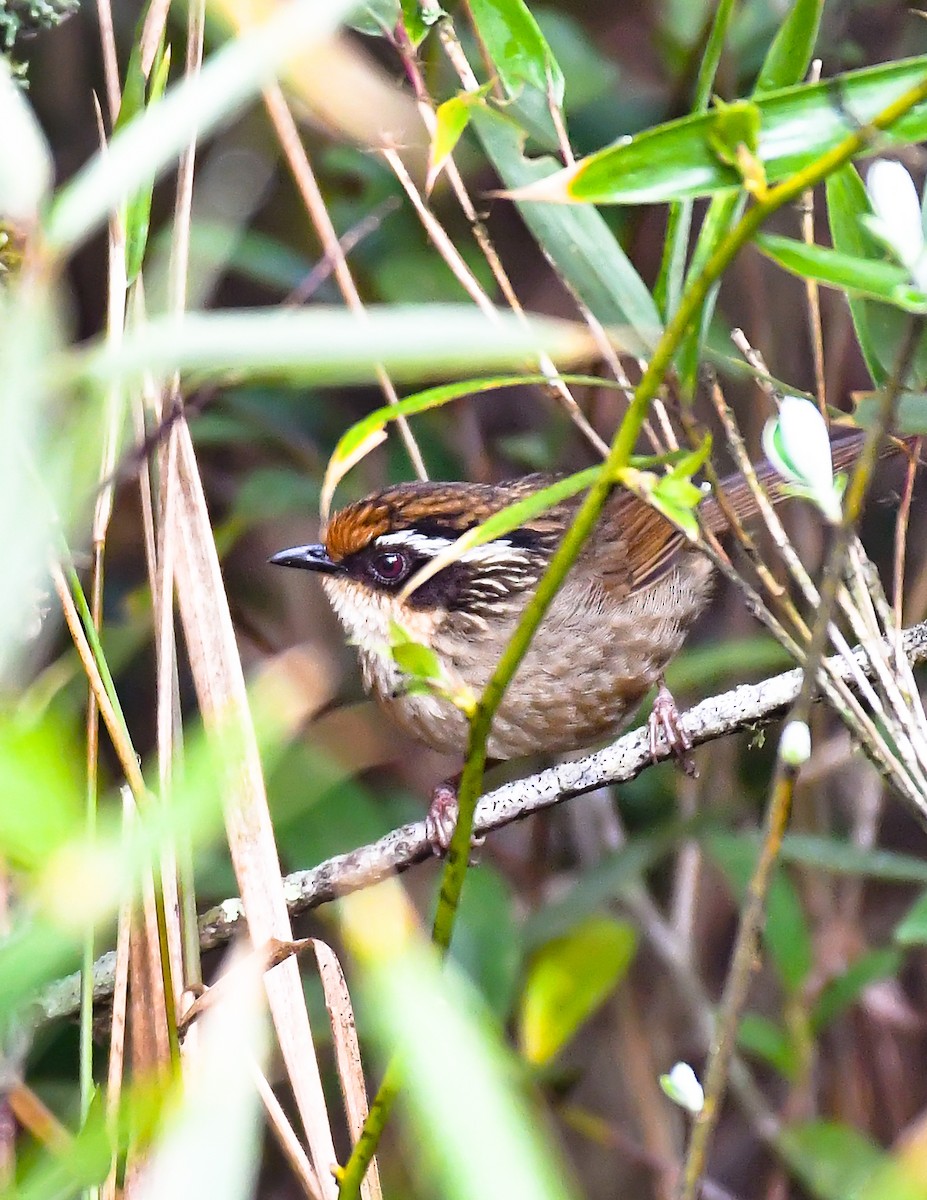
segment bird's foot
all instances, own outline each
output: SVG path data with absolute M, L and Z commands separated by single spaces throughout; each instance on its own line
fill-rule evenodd
M 458 819 L 458 804 L 457 787 L 458 779 L 444 781 L 434 789 L 429 809 L 425 819 L 426 835 L 435 855 L 443 858 L 449 849 Z M 485 841 L 485 837 L 472 837 L 469 860 L 471 865 L 476 865 L 479 861 L 479 852 Z
M 675 700 L 665 683 L 661 681 L 648 721 L 648 726 L 651 756 L 656 762 L 661 734 L 680 766 L 688 776 L 697 776 L 697 768 L 691 755 L 692 741 L 680 724 L 679 713 Z

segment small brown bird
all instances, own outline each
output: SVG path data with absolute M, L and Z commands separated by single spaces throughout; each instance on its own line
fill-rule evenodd
M 495 485 L 460 482 L 407 483 L 391 486 L 332 515 L 319 543 L 278 552 L 270 562 L 318 572 L 329 600 L 359 655 L 365 686 L 404 730 L 442 753 L 463 756 L 467 747 L 468 719 L 448 698 L 432 693 L 403 691 L 403 677 L 390 652 L 392 622 L 435 651 L 450 686 L 480 695 L 581 500 L 577 497 L 559 504 L 510 534 L 469 550 L 403 599 L 398 596 L 409 577 L 463 533 L 497 511 L 554 481 L 554 477 L 537 474 Z M 546 615 L 495 716 L 488 744 L 489 757 L 498 760 L 575 750 L 615 735 L 630 721 L 651 685 L 662 684 L 650 734 L 655 741 L 661 729 L 672 742 L 674 708 L 661 676 L 710 598 L 713 566 L 667 519 L 630 492 L 617 488 Z M 436 791 L 428 825 L 432 841 L 444 846 L 453 827 L 452 794 L 446 784 Z M 733 475 L 722 486 L 741 521 L 756 515 L 756 502 L 742 475 Z M 832 444 L 834 467 L 845 467 L 858 456 L 863 436 L 853 435 Z M 706 527 L 719 534 L 728 528 L 718 500 L 708 495 L 699 508 Z M 774 501 L 783 498 L 783 488 L 771 465 L 764 463 L 756 471 Z M 680 753 L 687 749 L 684 739 L 674 747 Z

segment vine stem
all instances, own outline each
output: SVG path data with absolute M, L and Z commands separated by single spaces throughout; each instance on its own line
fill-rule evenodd
M 886 129 L 927 97 L 927 77 L 880 112 L 869 125 L 854 131 L 815 162 L 759 196 L 756 203 L 725 236 L 684 293 L 653 354 L 596 477 L 541 580 L 482 695 L 471 718 L 467 756 L 458 791 L 458 820 L 445 861 L 431 939 L 440 953 L 445 954 L 450 946 L 468 864 L 475 807 L 481 793 L 487 755 L 487 744 L 493 718 L 543 618 L 599 518 L 619 473 L 628 465 L 649 408 L 673 362 L 677 348 L 695 324 L 708 293 L 740 249 L 753 237 L 768 217 L 815 186 L 866 148 L 875 133 Z M 360 1184 L 376 1149 L 399 1089 L 399 1069 L 394 1060 L 389 1068 L 349 1160 L 339 1173 L 339 1200 L 355 1200 L 359 1195 Z

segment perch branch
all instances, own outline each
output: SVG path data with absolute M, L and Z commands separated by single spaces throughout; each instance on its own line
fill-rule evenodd
M 652 764 L 647 727 L 626 734 L 612 744 L 583 758 L 561 763 L 534 775 L 508 783 L 481 797 L 476 811 L 474 832 L 483 835 L 559 803 L 607 785 L 628 782 Z M 423 821 L 397 828 L 376 842 L 332 858 L 314 868 L 288 875 L 283 883 L 291 917 L 346 894 L 374 884 L 433 856 Z M 751 727 L 760 727 L 784 715 L 800 693 L 802 671 L 795 669 L 755 684 L 744 685 L 703 701 L 680 716 L 681 725 L 696 746 Z M 234 897 L 209 910 L 199 919 L 201 947 L 204 951 L 224 944 L 245 929 L 242 902 Z M 50 985 L 37 1000 L 37 1022 L 42 1023 L 74 1015 L 79 1003 L 79 974 L 75 974 Z M 927 620 L 903 632 L 903 651 L 913 667 L 927 661 Z M 94 1000 L 103 1004 L 111 997 L 115 956 L 107 953 L 94 966 Z M 853 685 L 853 670 L 844 658 L 833 661 L 840 676 Z M 871 666 L 863 648 L 853 651 L 858 667 L 868 674 Z M 665 747 L 659 746 L 656 759 L 671 757 Z

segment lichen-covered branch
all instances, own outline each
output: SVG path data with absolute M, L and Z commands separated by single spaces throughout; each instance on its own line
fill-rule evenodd
M 607 747 L 576 760 L 564 762 L 539 773 L 506 784 L 484 795 L 478 803 L 474 825 L 476 834 L 486 834 L 559 803 L 607 785 L 628 782 L 652 764 L 647 729 L 641 728 L 625 735 Z M 374 884 L 433 856 L 423 821 L 399 827 L 375 842 L 330 859 L 314 868 L 289 875 L 284 881 L 288 908 L 294 916 L 346 894 Z M 699 703 L 681 715 L 681 725 L 696 746 L 745 729 L 759 727 L 781 717 L 796 699 L 801 686 L 802 670 L 795 669 L 755 684 L 743 685 Z M 228 899 L 200 917 L 201 946 L 205 950 L 225 944 L 244 929 L 244 913 L 240 899 Z M 37 1001 L 37 1019 L 42 1023 L 75 1014 L 78 1008 L 79 978 L 76 974 L 49 987 Z M 903 650 L 913 666 L 927 661 L 927 621 L 904 632 Z M 103 955 L 94 966 L 94 998 L 104 1004 L 112 992 L 114 955 Z M 841 676 L 851 683 L 850 664 L 837 660 Z M 854 652 L 864 671 L 868 671 L 868 660 L 862 648 Z M 669 752 L 660 748 L 657 758 L 670 757 Z

